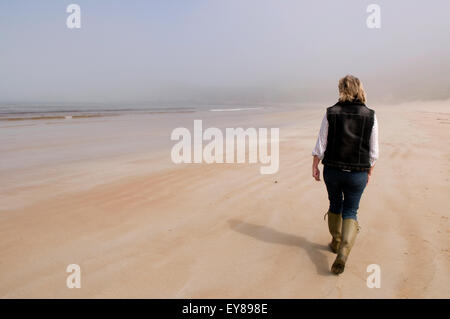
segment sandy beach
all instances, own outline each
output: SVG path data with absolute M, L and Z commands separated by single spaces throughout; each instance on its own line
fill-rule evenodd
M 450 298 L 450 229 L 449 225 L 450 163 L 450 100 L 386 105 L 370 105 L 377 113 L 380 129 L 380 157 L 371 180 L 362 198 L 359 212 L 360 232 L 344 273 L 338 277 L 329 271 L 335 255 L 326 248 L 330 238 L 323 216 L 329 207 L 324 182 L 315 182 L 311 176 L 311 153 L 326 106 L 230 112 L 188 113 L 177 116 L 170 114 L 125 117 L 0 122 L 0 293 L 1 298 L 344 298 Z M 208 126 L 280 127 L 280 170 L 274 175 L 260 175 L 259 164 L 174 164 L 170 159 L 170 132 L 177 126 L 191 127 L 194 118 L 203 118 Z M 66 267 L 70 264 L 80 264 L 82 288 L 68 290 Z M 381 288 L 367 288 L 367 267 L 370 263 L 381 266 Z

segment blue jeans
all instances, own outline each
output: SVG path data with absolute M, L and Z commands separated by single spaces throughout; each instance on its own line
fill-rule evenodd
M 330 167 L 325 165 L 324 167 L 323 174 L 324 180 L 327 188 L 328 196 L 330 202 L 329 211 L 338 214 L 342 214 L 342 218 L 345 219 L 351 218 L 357 221 L 357 211 L 359 207 L 359 203 L 368 180 L 368 172 L 354 172 L 344 171 L 338 168 Z

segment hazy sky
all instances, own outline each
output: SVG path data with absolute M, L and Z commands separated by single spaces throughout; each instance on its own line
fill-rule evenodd
M 289 0 L 176 0 L 125 1 L 103 0 L 42 1 L 0 0 L 0 103 L 148 103 L 159 104 L 302 102 L 315 100 L 326 101 L 336 99 L 338 79 L 348 73 L 360 77 L 366 88 L 369 101 L 426 99 L 450 97 L 450 0 L 421 1 L 413 0 L 326 0 L 311 1 Z M 366 27 L 367 7 L 371 2 L 381 6 L 381 29 L 370 29 Z M 66 8 L 71 2 L 81 6 L 81 29 L 68 29 Z

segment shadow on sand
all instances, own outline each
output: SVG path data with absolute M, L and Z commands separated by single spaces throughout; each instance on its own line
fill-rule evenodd
M 301 236 L 283 233 L 269 227 L 245 222 L 238 220 L 232 219 L 228 221 L 230 228 L 237 232 L 257 239 L 261 241 L 269 243 L 300 247 L 305 251 L 310 259 L 315 265 L 317 273 L 324 276 L 330 276 L 332 275 L 330 271 L 328 258 L 324 251 L 330 251 L 328 246 L 314 243 Z

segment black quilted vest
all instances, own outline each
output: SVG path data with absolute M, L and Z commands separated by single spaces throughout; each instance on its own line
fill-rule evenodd
M 370 138 L 374 121 L 374 111 L 365 106 L 363 102 L 339 102 L 333 106 L 327 108 L 327 118 L 329 126 L 328 128 L 327 145 L 322 163 L 327 166 L 340 168 L 355 171 L 368 171 L 370 168 L 369 156 L 370 152 Z

